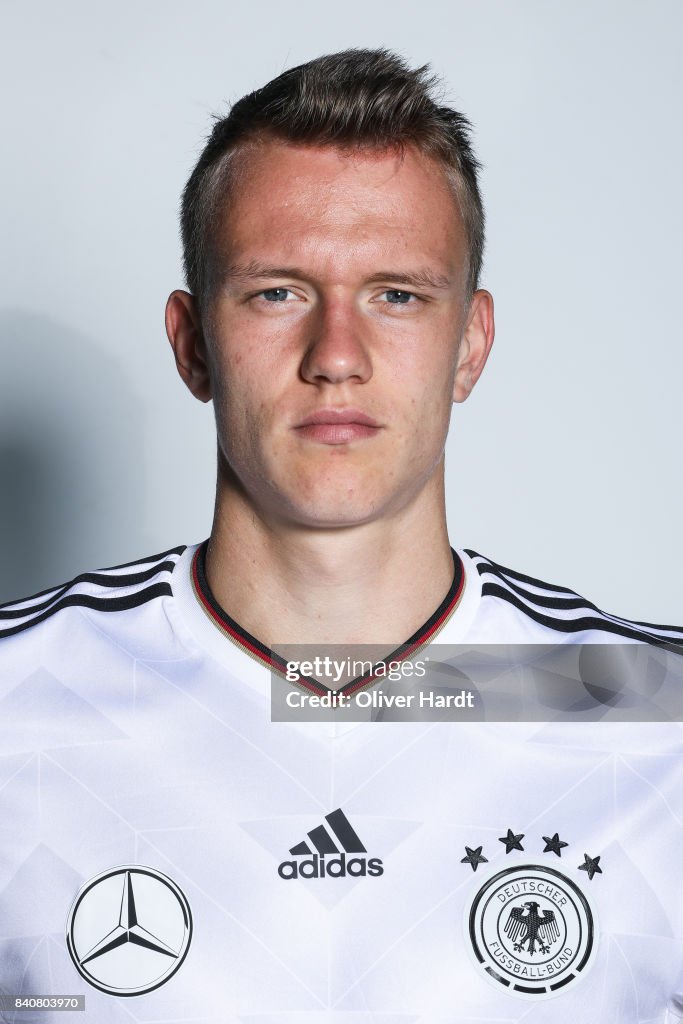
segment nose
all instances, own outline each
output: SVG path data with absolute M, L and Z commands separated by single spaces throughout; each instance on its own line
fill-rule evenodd
M 364 384 L 372 375 L 372 365 L 366 341 L 363 336 L 364 328 L 360 312 L 352 303 L 340 300 L 322 302 L 309 326 L 310 333 L 301 366 L 301 374 L 304 380 L 313 383 L 329 383 L 338 384 L 352 379 Z

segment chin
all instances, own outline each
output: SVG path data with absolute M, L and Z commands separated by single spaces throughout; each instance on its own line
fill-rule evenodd
M 372 500 L 372 496 L 365 494 L 362 501 L 348 501 L 348 494 L 340 495 L 335 499 L 334 493 L 329 492 L 307 501 L 302 501 L 301 495 L 293 496 L 288 500 L 285 516 L 291 522 L 306 528 L 339 529 L 361 525 L 372 521 L 382 514 L 383 503 L 378 500 Z
M 293 522 L 305 528 L 334 529 L 341 529 L 359 526 L 372 521 L 377 518 L 377 510 L 365 508 L 340 510 L 339 507 L 334 508 L 322 507 L 309 507 L 303 508 L 299 507 L 291 510 L 290 517 Z
M 335 460 L 335 465 L 330 465 L 328 460 L 323 466 L 310 464 L 294 466 L 286 477 L 281 473 L 281 466 L 270 478 L 275 500 L 278 492 L 280 506 L 290 518 L 310 525 L 331 526 L 344 526 L 364 522 L 373 517 L 386 500 L 381 483 L 380 467 L 357 466 L 346 460 Z

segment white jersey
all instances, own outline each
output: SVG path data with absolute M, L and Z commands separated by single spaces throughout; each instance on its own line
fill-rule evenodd
M 70 584 L 0 608 L 0 988 L 6 999 L 3 1020 L 63 1023 L 71 1018 L 57 1005 L 64 997 L 85 996 L 85 1024 L 239 1022 L 258 1024 L 533 1024 L 651 1024 L 683 1020 L 676 997 L 683 989 L 683 734 L 678 723 L 530 724 L 441 722 L 281 723 L 270 720 L 271 652 L 222 611 L 206 586 L 203 546 L 177 549 L 131 564 L 80 576 Z M 502 568 L 475 552 L 456 552 L 450 593 L 409 644 L 620 642 L 683 646 L 683 630 L 608 616 L 572 592 Z

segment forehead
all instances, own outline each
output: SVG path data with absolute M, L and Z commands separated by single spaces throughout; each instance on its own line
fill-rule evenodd
M 440 163 L 413 148 L 361 151 L 267 140 L 249 144 L 232 157 L 225 200 L 219 206 L 214 224 L 215 254 L 232 261 L 254 256 L 269 258 L 277 253 L 282 259 L 306 256 L 320 260 L 378 258 L 381 252 L 396 258 L 415 258 L 447 264 L 450 271 L 464 262 L 465 242 L 462 220 L 454 189 Z

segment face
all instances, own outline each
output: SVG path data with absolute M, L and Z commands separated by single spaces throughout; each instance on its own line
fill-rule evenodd
M 346 527 L 396 515 L 417 501 L 429 499 L 440 485 L 444 446 L 452 402 L 465 398 L 481 371 L 493 337 L 492 305 L 485 291 L 466 302 L 467 246 L 458 207 L 441 167 L 416 151 L 357 153 L 270 141 L 251 146 L 238 156 L 229 205 L 215 230 L 211 271 L 212 290 L 201 319 L 190 295 L 176 292 L 169 301 L 167 324 L 182 375 L 198 398 L 214 399 L 224 487 L 237 487 L 262 516 L 303 526 Z

